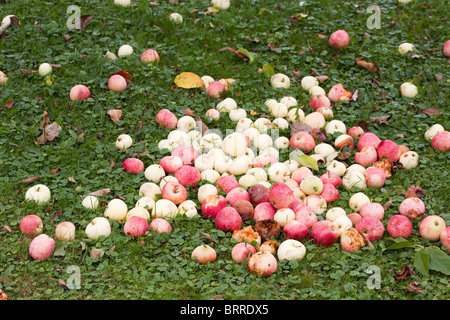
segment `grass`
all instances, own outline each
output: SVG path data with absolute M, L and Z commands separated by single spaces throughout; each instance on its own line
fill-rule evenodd
M 398 170 L 382 189 L 369 188 L 364 192 L 375 202 L 393 201 L 383 221 L 397 212 L 405 191 L 410 185 L 420 185 L 425 191 L 426 215 L 440 214 L 450 226 L 448 177 L 449 153 L 436 152 L 424 138 L 425 129 L 437 122 L 449 129 L 449 65 L 441 50 L 442 45 L 450 36 L 445 15 L 449 8 L 445 1 L 411 2 L 407 6 L 384 0 L 375 3 L 382 8 L 380 29 L 367 29 L 366 21 L 370 15 L 365 11 L 373 1 L 308 1 L 301 7 L 297 1 L 231 1 L 231 7 L 214 15 L 205 14 L 209 1 L 159 1 L 155 7 L 147 1 L 136 1 L 136 6 L 127 8 L 115 7 L 112 1 L 75 1 L 82 14 L 94 16 L 85 30 L 69 30 L 66 25 L 69 4 L 65 1 L 44 2 L 24 1 L 8 1 L 0 7 L 0 15 L 16 14 L 22 23 L 5 31 L 0 42 L 0 69 L 8 75 L 8 83 L 0 87 L 0 225 L 0 287 L 12 300 L 33 299 L 45 300 L 152 299 L 229 299 L 320 300 L 324 299 L 427 300 L 449 298 L 448 275 L 431 269 L 427 276 L 417 271 L 405 280 L 395 280 L 396 273 L 406 266 L 414 268 L 415 253 L 423 247 L 439 246 L 420 237 L 416 220 L 411 241 L 416 246 L 394 250 L 384 250 L 395 241 L 386 234 L 380 241 L 374 242 L 375 249 L 364 248 L 356 253 L 345 253 L 337 243 L 326 250 L 306 241 L 307 255 L 301 262 L 280 261 L 277 272 L 267 279 L 250 274 L 245 264 L 236 264 L 229 258 L 233 242 L 230 234 L 214 229 L 214 223 L 199 216 L 192 219 L 177 217 L 171 220 L 172 234 L 148 234 L 140 240 L 125 237 L 121 224 L 112 222 L 112 236 L 96 241 L 87 239 L 83 231 L 92 218 L 103 215 L 104 206 L 90 212 L 81 206 L 81 198 L 90 192 L 109 187 L 111 192 L 100 199 L 106 203 L 116 196 L 122 197 L 131 208 L 139 198 L 138 191 L 145 178 L 143 174 L 133 175 L 122 172 L 121 163 L 126 157 L 139 156 L 147 167 L 168 153 L 157 148 L 158 141 L 166 137 L 169 131 L 154 125 L 154 118 L 158 109 L 169 108 L 180 118 L 188 107 L 199 116 L 218 103 L 199 90 L 185 90 L 174 87 L 173 78 L 183 70 L 219 78 L 234 78 L 237 82 L 228 95 L 249 112 L 266 113 L 265 100 L 291 94 L 303 105 L 310 99 L 298 83 L 303 76 L 318 74 L 330 77 L 322 85 L 326 91 L 340 81 L 348 90 L 360 92 L 357 101 L 337 103 L 334 108 L 335 118 L 344 121 L 348 128 L 363 120 L 381 138 L 404 144 L 420 155 L 420 165 L 412 170 Z M 20 234 L 19 221 L 27 214 L 37 214 L 44 220 L 44 233 L 52 236 L 57 223 L 70 219 L 77 227 L 77 239 L 67 243 L 58 242 L 54 257 L 44 262 L 33 261 L 28 252 L 30 238 Z M 34 175 L 52 190 L 52 202 L 41 206 L 25 202 L 24 195 L 28 186 L 21 181 Z M 59 137 L 44 146 L 37 143 L 45 112 L 63 128 Z M 268 77 L 258 71 L 264 64 L 290 76 L 293 84 L 286 90 L 272 90 Z M 217 261 L 201 266 L 189 257 L 193 249 L 204 242 L 214 246 L 218 254 Z M 133 77 L 129 89 L 122 93 L 113 93 L 106 88 L 109 75 L 124 69 Z M 349 32 L 353 43 L 340 53 L 327 45 L 328 34 L 342 27 Z M 19 69 L 36 70 L 43 61 L 63 66 L 53 72 L 54 84 L 49 86 L 39 74 L 23 75 Z M 69 99 L 70 87 L 80 83 L 90 87 L 92 95 L 87 101 L 74 102 Z M 132 56 L 112 61 L 102 57 L 108 50 L 115 53 L 122 44 L 131 44 L 136 52 Z M 139 60 L 140 53 L 149 48 L 155 48 L 162 58 L 158 65 L 143 65 Z M 415 99 L 399 97 L 399 84 L 412 80 L 420 89 Z M 227 51 L 219 52 L 222 47 L 245 48 L 255 54 L 255 62 L 249 63 Z M 113 142 L 122 133 L 129 133 L 136 141 L 128 151 L 119 152 Z M 375 74 L 355 65 L 355 57 L 378 63 L 381 73 Z M 70 266 L 79 267 L 81 283 L 80 289 L 71 289 L 57 282 L 74 283 Z M 416 55 L 398 55 L 396 46 L 406 41 L 416 45 Z M 380 268 L 380 288 L 370 289 L 370 265 Z M 123 117 L 114 124 L 105 112 L 120 105 Z M 332 205 L 347 209 L 351 193 L 342 189 L 340 200 Z M 205 123 L 223 130 L 234 126 L 224 113 L 219 124 Z M 167 17 L 172 12 L 179 12 L 185 18 L 182 24 L 174 25 Z M 94 248 L 104 249 L 104 257 L 92 259 L 90 251 Z M 420 293 L 405 290 L 412 282 L 419 282 Z M 388 124 L 379 124 L 370 118 L 389 116 Z M 427 108 L 436 108 L 442 113 L 431 116 L 423 112 Z M 203 236 L 202 231 L 218 239 L 215 244 Z M 15 101 L 12 108 L 4 107 L 7 101 Z M 195 199 L 195 190 L 190 190 L 190 198 Z M 299 12 L 309 16 L 299 19 Z

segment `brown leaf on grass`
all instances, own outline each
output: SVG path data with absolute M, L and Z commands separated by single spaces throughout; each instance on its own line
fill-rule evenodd
M 435 78 L 439 81 L 442 82 L 443 80 L 443 76 L 440 74 L 434 74 Z
M 58 137 L 60 132 L 62 129 L 59 125 L 58 123 L 54 122 L 44 127 L 45 128 L 44 132 L 37 140 L 40 145 L 44 145 L 45 143 L 53 141 L 56 137 Z
M 75 179 L 73 177 L 69 177 L 68 180 L 68 181 L 73 183 L 77 183 Z
M 394 201 L 390 200 L 386 202 L 383 206 L 383 207 L 385 211 L 390 207 L 393 202 Z
M 350 152 L 344 152 L 337 157 L 337 158 L 342 161 L 347 159 L 350 158 L 351 154 Z
M 364 120 L 361 120 L 356 123 L 356 126 L 358 126 L 362 128 L 364 132 L 368 132 L 370 127 L 369 123 L 368 122 Z
M 111 191 L 110 188 L 104 188 L 106 189 L 101 189 L 94 192 L 91 192 L 90 195 L 94 196 L 98 196 L 100 197 L 105 196 Z
M 34 70 L 20 69 L 19 68 L 20 73 L 25 76 L 27 76 L 34 73 L 36 72 Z
M 436 108 L 426 108 L 422 110 L 422 113 L 424 113 L 430 116 L 433 116 L 442 114 L 442 111 Z
M 320 82 L 324 82 L 324 81 L 328 80 L 329 77 L 325 75 L 320 75 L 322 76 L 315 76 L 316 79 Z
M 398 282 L 399 281 L 409 278 L 412 274 L 415 274 L 414 270 L 408 266 L 404 266 L 396 273 L 395 278 Z
M 33 177 L 29 177 L 23 180 L 22 181 L 23 184 L 30 184 L 35 182 L 39 180 L 42 177 L 36 176 L 31 176 Z
M 93 16 L 91 15 L 82 15 L 77 19 L 76 20 L 74 26 L 75 29 L 80 30 L 85 30 L 87 26 L 93 18 Z
M 90 255 L 92 259 L 97 258 L 102 258 L 104 254 L 104 250 L 103 249 L 99 249 L 93 248 L 90 253 Z
M 217 52 L 221 52 L 228 51 L 236 55 L 240 58 L 241 58 L 245 60 L 249 60 L 249 58 L 244 54 L 243 53 L 236 50 L 232 48 L 228 47 L 224 47 L 218 50 L 220 51 Z
M 61 209 L 52 214 L 50 218 L 52 222 L 56 217 L 57 217 L 61 216 L 63 211 Z
M 49 172 L 53 175 L 57 173 L 57 172 L 61 171 L 61 168 L 59 167 L 54 169 L 53 169 Z
M 122 114 L 122 110 L 112 109 L 111 109 L 107 111 L 107 113 L 110 117 L 113 122 L 115 123 L 121 118 Z
M 390 125 L 389 124 L 388 119 L 392 116 L 382 116 L 380 117 L 371 117 L 370 120 L 376 122 L 381 125 L 384 124 Z
M 308 45 L 308 48 L 312 55 L 315 56 L 315 53 L 310 44 L 309 38 L 307 41 Z
M 258 43 L 261 41 L 258 39 L 254 39 L 247 37 L 246 36 L 245 40 L 251 42 Z
M 205 238 L 211 241 L 216 243 L 218 242 L 216 238 L 207 233 L 203 232 L 200 232 L 201 235 Z
M 9 109 L 11 109 L 15 103 L 15 101 L 9 100 L 5 103 L 5 107 Z
M 63 34 L 63 37 L 65 41 L 70 41 L 71 39 L 71 37 L 69 35 L 65 34 Z
M 273 43 L 269 43 L 267 46 L 273 51 L 275 51 L 275 45 Z
M 317 34 L 317 37 L 321 39 L 327 38 L 326 37 L 326 36 L 322 34 L 318 33 L 320 34 Z
M 64 280 L 60 279 L 58 279 L 58 285 L 63 287 L 67 287 L 68 286 L 65 282 Z
M 12 233 L 12 230 L 9 226 L 5 225 L 4 225 L 2 229 L 4 231 L 10 233 Z
M 378 68 L 378 64 L 375 62 L 368 62 L 362 59 L 363 58 L 358 58 L 356 59 L 355 60 L 357 65 L 366 69 L 371 72 L 373 72 L 378 74 L 380 73 L 380 69 Z
M 410 292 L 415 293 L 421 293 L 422 291 L 419 287 L 420 283 L 418 282 L 413 282 L 409 284 L 405 289 Z
M 190 108 L 186 108 L 184 111 L 185 115 L 193 117 L 197 117 L 197 115 L 193 112 L 192 111 Z

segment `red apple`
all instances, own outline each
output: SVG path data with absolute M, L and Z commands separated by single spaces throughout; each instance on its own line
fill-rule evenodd
M 168 181 L 164 186 L 162 190 L 162 198 L 165 199 L 172 201 L 174 204 L 178 205 L 187 200 L 187 191 L 185 187 L 181 184 L 175 181 Z
M 194 186 L 202 180 L 201 175 L 198 169 L 192 166 L 188 165 L 183 165 L 183 166 L 179 168 L 174 172 L 174 176 L 178 181 L 181 184 L 185 187 Z
M 304 150 L 305 153 L 309 153 L 316 145 L 314 138 L 308 132 L 302 131 L 298 131 L 292 135 L 290 139 L 290 147 L 293 149 L 300 149 Z
M 302 200 L 299 199 L 294 197 L 294 200 L 291 206 L 290 205 L 290 209 L 295 213 L 300 207 L 303 207 L 303 203 Z
M 318 218 L 316 213 L 315 213 L 313 209 L 307 206 L 303 206 L 298 209 L 294 212 L 295 214 L 295 220 L 296 220 L 302 223 L 309 229 L 316 223 L 318 222 Z
M 177 122 L 178 122 L 177 118 L 170 110 L 166 109 L 161 109 L 157 114 L 155 120 L 161 127 L 168 129 L 173 129 L 177 127 Z
M 445 220 L 441 217 L 437 215 L 431 215 L 426 217 L 420 222 L 419 227 L 419 232 L 422 237 L 432 242 L 440 240 L 440 234 L 445 230 L 446 226 Z
M 328 220 L 321 220 L 314 224 L 311 229 L 310 236 L 314 243 L 320 246 L 325 247 L 329 247 L 333 245 L 337 241 L 339 237 L 339 229 L 337 225 L 332 222 Z
M 436 150 L 443 152 L 450 150 L 450 132 L 448 131 L 443 131 L 436 133 L 433 137 L 431 141 L 431 147 Z
M 274 215 L 275 215 L 277 210 L 276 209 L 270 202 L 264 202 L 260 203 L 254 208 L 253 219 L 256 222 L 264 220 L 273 219 Z
M 232 232 L 236 230 L 240 230 L 243 222 L 241 217 L 235 208 L 231 207 L 226 207 L 224 208 L 218 212 L 215 218 L 215 224 L 216 228 L 225 232 L 230 231 L 228 232 Z
M 150 63 L 159 62 L 160 58 L 158 53 L 156 50 L 152 49 L 147 49 L 141 54 L 140 58 L 141 62 L 145 63 L 146 64 Z
M 345 48 L 346 47 L 350 44 L 350 38 L 348 33 L 344 30 L 337 30 L 330 35 L 329 40 L 329 45 L 334 48 L 341 49 Z
M 450 40 L 448 40 L 444 43 L 443 47 L 442 51 L 443 51 L 444 56 L 449 57 L 450 57 Z
M 356 163 L 362 165 L 363 167 L 367 167 L 373 164 L 377 159 L 378 158 L 377 151 L 374 147 L 369 146 L 367 147 L 363 147 L 360 151 L 355 153 L 354 159 Z
M 387 230 L 389 235 L 394 238 L 398 238 L 400 237 L 406 239 L 407 239 L 412 235 L 413 227 L 411 221 L 408 217 L 401 215 L 393 215 L 389 220 L 387 226 Z
M 418 198 L 424 198 L 425 196 L 425 194 L 422 188 L 418 186 L 411 186 L 406 190 L 405 194 L 405 198 L 415 197 Z
M 233 206 L 237 201 L 241 200 L 245 200 L 249 202 L 250 202 L 250 198 L 249 194 L 246 189 L 245 189 L 241 187 L 238 187 L 233 189 L 226 195 L 226 199 L 230 205 L 231 206 Z
M 248 263 L 248 267 L 251 273 L 264 277 L 268 277 L 277 270 L 277 259 L 273 255 L 273 254 L 268 251 L 260 251 L 250 256 Z
M 91 94 L 89 89 L 86 86 L 82 85 L 76 85 L 71 89 L 70 94 L 70 99 L 73 101 L 78 101 L 85 100 L 89 98 Z
M 328 171 L 328 172 L 321 175 L 320 178 L 325 186 L 326 183 L 330 183 L 332 184 L 337 188 L 342 185 L 342 178 L 337 174 L 333 172 Z
M 226 198 L 221 195 L 211 195 L 209 196 L 203 200 L 201 207 L 201 212 L 202 214 L 205 218 L 214 219 L 218 213 L 219 212 L 224 208 L 227 206 L 227 202 Z
M 124 228 L 124 232 L 126 236 L 128 236 L 136 238 L 143 237 L 147 231 L 149 227 L 149 223 L 148 223 L 147 219 L 144 218 L 139 216 L 131 216 L 125 223 Z
M 39 216 L 35 215 L 25 215 L 27 216 L 23 217 L 20 223 L 20 229 L 22 233 L 22 234 L 27 235 L 33 237 L 41 234 L 43 230 L 43 224 L 42 220 Z
M 358 151 L 360 151 L 365 147 L 374 147 L 376 150 L 381 140 L 378 136 L 373 133 L 369 132 L 366 132 L 360 136 L 358 142 L 357 147 Z
M 354 139 L 355 139 L 359 138 L 363 133 L 364 135 L 364 130 L 359 126 L 354 126 L 350 128 L 347 133 L 349 135 Z
M 140 159 L 134 158 L 128 158 L 123 162 L 122 167 L 123 167 L 125 172 L 134 173 L 132 174 L 137 174 L 142 171 L 144 170 L 144 164 Z
M 326 107 L 329 108 L 330 106 L 330 101 L 327 96 L 323 94 L 319 94 L 319 95 L 312 96 L 309 102 L 309 106 L 312 110 L 316 111 L 320 108 L 322 107 Z
M 108 81 L 108 88 L 113 91 L 116 92 L 121 92 L 125 91 L 127 87 L 127 83 L 126 79 L 123 76 L 116 74 L 110 77 Z
M 233 247 L 231 254 L 232 260 L 238 263 L 241 263 L 250 256 L 256 253 L 257 252 L 255 248 L 251 244 L 244 242 L 240 242 Z
M 384 208 L 381 204 L 373 202 L 369 203 L 367 203 L 362 206 L 361 207 L 359 213 L 360 214 L 362 218 L 369 217 L 373 217 L 379 219 L 377 220 L 381 220 L 384 218 L 384 214 L 385 212 Z
M 181 158 L 172 156 L 164 156 L 159 162 L 159 164 L 164 170 L 167 174 L 171 174 L 173 173 L 184 164 Z
M 376 218 L 370 217 L 365 217 L 367 218 L 363 218 L 355 225 L 355 229 L 364 234 L 365 234 L 369 241 L 376 241 L 382 238 L 382 237 L 384 233 L 384 226 L 381 221 Z
M 387 159 L 391 164 L 398 161 L 400 157 L 401 153 L 398 144 L 397 144 L 391 140 L 382 140 L 379 144 L 377 148 L 377 152 L 379 160 Z
M 307 167 L 300 167 L 293 172 L 291 176 L 291 179 L 295 180 L 299 185 L 306 177 L 314 175 L 312 171 Z
M 232 189 L 239 187 L 239 183 L 234 175 L 225 175 L 227 176 L 222 176 L 218 179 L 216 183 L 216 187 L 218 190 L 219 191 L 223 190 L 225 193 L 229 193 Z
M 336 201 L 339 199 L 340 195 L 339 191 L 337 189 L 333 184 L 329 183 L 324 183 L 323 186 L 322 193 L 321 191 L 320 195 L 327 203 L 331 203 Z
M 372 166 L 367 168 L 364 173 L 365 179 L 366 177 L 366 182 L 367 186 L 376 187 L 378 188 L 383 186 L 385 182 L 386 178 L 386 176 L 385 172 L 381 169 L 377 167 Z
M 199 246 L 194 249 L 191 255 L 195 260 L 199 261 L 200 264 L 206 264 L 212 262 L 217 258 L 217 254 L 215 250 L 211 247 L 208 245 L 204 244 Z
M 448 254 L 450 254 L 450 226 L 448 226 L 441 232 L 440 237 L 440 241 L 441 245 L 445 247 Z
M 413 220 L 417 220 L 423 217 L 423 216 L 425 212 L 425 206 L 423 202 L 420 198 L 412 197 L 404 199 L 399 207 L 399 211 L 401 215 L 403 215 Z
M 294 195 L 292 190 L 284 183 L 280 182 L 275 184 L 270 188 L 269 193 L 269 200 L 270 202 L 276 209 L 289 208 L 292 204 L 294 200 Z
M 254 215 L 254 208 L 251 202 L 250 202 L 246 200 L 238 200 L 231 206 L 236 209 L 240 215 L 243 221 L 247 221 L 252 219 Z
M 308 227 L 304 224 L 297 220 L 290 220 L 283 228 L 283 235 L 285 239 L 292 239 L 297 240 L 301 242 L 305 240 L 306 240 L 307 237 L 309 233 L 309 231 Z
M 358 223 L 362 218 L 361 215 L 358 213 L 350 213 L 346 215 L 348 216 L 347 217 L 352 221 L 352 225 L 355 226 L 357 222 Z
M 328 94 L 328 97 L 331 102 L 341 102 L 350 100 L 352 97 L 352 93 L 344 88 L 342 84 L 338 83 L 338 84 L 333 85 Z
M 177 157 L 181 159 L 184 165 L 194 165 L 195 160 L 196 160 L 199 155 L 197 150 L 190 146 L 177 146 L 172 152 L 171 156 Z
M 55 242 L 52 238 L 45 234 L 41 234 L 37 236 L 31 241 L 31 242 L 29 246 L 29 253 L 34 260 L 40 260 L 42 261 L 47 259 L 51 257 L 53 254 L 55 247 Z
M 149 230 L 153 231 L 157 233 L 169 233 L 172 231 L 172 227 L 168 221 L 162 218 L 156 218 L 152 220 L 149 225 Z
M 254 205 L 258 205 L 260 203 L 269 201 L 269 188 L 263 185 L 259 184 L 256 184 L 252 186 L 247 190 L 249 194 L 251 203 Z
M 210 83 L 206 89 L 207 92 L 209 97 L 214 99 L 218 99 L 219 98 L 224 94 L 226 90 L 226 86 L 222 83 L 218 81 L 214 81 Z

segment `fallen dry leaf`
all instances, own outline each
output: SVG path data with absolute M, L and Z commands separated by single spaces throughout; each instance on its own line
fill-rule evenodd
M 187 89 L 194 88 L 200 88 L 205 86 L 205 84 L 203 80 L 199 76 L 194 73 L 190 72 L 182 72 L 175 77 L 174 82 L 177 86 L 183 88 Z
M 218 242 L 216 238 L 207 233 L 203 232 L 200 232 L 201 235 L 207 239 L 213 242 L 217 242 L 216 243 Z
M 411 268 L 408 266 L 404 266 L 399 270 L 395 276 L 395 278 L 398 282 L 399 281 L 409 278 L 412 274 L 416 274 L 415 273 L 412 268 Z
M 53 169 L 49 172 L 53 175 L 60 171 L 61 169 L 59 166 L 58 168 Z
M 422 110 L 422 113 L 424 113 L 430 116 L 433 116 L 442 114 L 442 111 L 436 108 L 426 108 Z
M 192 111 L 190 108 L 186 108 L 184 111 L 185 115 L 193 117 L 197 117 L 197 115 L 193 112 Z
M 5 103 L 5 107 L 9 109 L 11 109 L 15 103 L 15 101 L 9 100 Z
M 68 180 L 68 181 L 73 183 L 77 183 L 75 179 L 73 177 L 69 177 Z
M 23 184 L 30 184 L 35 182 L 41 178 L 42 177 L 36 176 L 31 176 L 33 177 L 29 177 L 23 180 L 22 181 Z
M 366 69 L 371 72 L 373 72 L 378 74 L 380 73 L 380 69 L 378 68 L 378 64 L 375 62 L 368 62 L 362 59 L 363 58 L 358 58 L 356 59 L 355 60 L 357 65 Z
M 62 129 L 59 125 L 58 123 L 54 122 L 44 127 L 45 128 L 44 132 L 37 140 L 40 145 L 44 145 L 45 143 L 53 141 L 56 137 L 58 137 Z
M 95 196 L 104 196 L 106 195 L 111 191 L 110 188 L 104 188 L 106 189 L 101 189 L 94 192 L 90 193 L 90 195 Z
M 376 122 L 381 125 L 381 124 L 385 124 L 389 125 L 388 119 L 392 116 L 383 116 L 381 117 L 371 117 L 370 120 Z
M 442 82 L 443 80 L 443 76 L 440 74 L 434 74 L 435 78 L 439 81 Z
M 409 284 L 405 289 L 410 292 L 415 293 L 421 293 L 422 291 L 419 287 L 420 283 L 418 282 L 413 282 Z
M 315 76 L 315 77 L 319 82 L 323 82 L 327 80 L 328 80 L 329 77 L 325 75 L 321 75 L 323 76 Z
M 393 202 L 394 201 L 390 200 L 386 202 L 383 206 L 384 210 L 386 211 L 390 206 Z
M 12 233 L 12 230 L 9 226 L 5 225 L 4 225 L 2 229 L 4 231 L 10 233 Z
M 75 29 L 80 30 L 85 30 L 87 26 L 93 18 L 93 16 L 91 15 L 82 15 L 77 19 L 76 20 L 74 26 Z
M 113 122 L 115 123 L 121 118 L 122 114 L 122 110 L 112 109 L 110 110 L 108 110 L 107 113 L 110 117 Z
M 64 280 L 60 279 L 58 279 L 58 284 L 63 287 L 67 287 L 67 285 Z
M 90 253 L 90 255 L 92 259 L 97 258 L 102 258 L 104 254 L 104 250 L 102 249 L 97 249 L 93 248 Z

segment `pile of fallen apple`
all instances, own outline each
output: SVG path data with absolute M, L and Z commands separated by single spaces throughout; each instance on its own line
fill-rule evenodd
M 419 155 L 405 146 L 355 126 L 348 128 L 345 123 L 334 118 L 332 104 L 350 100 L 353 95 L 340 84 L 335 84 L 327 94 L 316 77 L 306 75 L 301 82 L 301 87 L 311 95 L 307 106 L 300 106 L 293 96 L 265 100 L 265 105 L 271 117 L 252 118 L 230 97 L 219 100 L 216 107 L 205 112 L 205 117 L 218 122 L 225 115 L 236 125 L 225 133 L 212 129 L 203 132 L 198 120 L 188 114 L 178 118 L 168 109 L 159 110 L 154 121 L 168 130 L 167 138 L 157 142 L 160 149 L 168 149 L 172 154 L 162 157 L 157 163 L 147 164 L 137 158 L 128 158 L 123 161 L 122 168 L 131 174 L 143 172 L 147 181 L 139 187 L 140 198 L 131 209 L 120 198 L 115 198 L 106 205 L 103 215 L 92 220 L 85 229 L 86 236 L 92 240 L 111 235 L 110 219 L 121 222 L 125 236 L 140 238 L 151 232 L 172 232 L 171 219 L 184 215 L 191 218 L 199 214 L 205 219 L 211 220 L 217 229 L 228 232 L 237 242 L 230 253 L 233 260 L 240 263 L 247 258 L 249 271 L 267 277 L 277 269 L 277 259 L 300 260 L 306 255 L 305 240 L 323 247 L 329 247 L 339 241 L 343 251 L 354 252 L 382 238 L 386 231 L 393 238 L 410 238 L 413 228 L 411 220 L 421 220 L 419 230 L 421 236 L 430 241 L 439 241 L 450 253 L 450 229 L 439 215 L 425 216 L 425 205 L 421 198 L 421 189 L 412 185 L 396 213 L 386 221 L 384 205 L 372 201 L 363 191 L 369 187 L 381 188 L 392 175 L 394 165 L 402 170 L 412 170 L 418 165 Z M 52 256 L 56 241 L 43 233 L 42 220 L 36 215 L 28 215 L 21 220 L 20 228 L 23 233 L 34 237 L 28 250 L 33 259 L 43 260 Z M 434 149 L 445 152 L 450 148 L 450 133 L 437 123 L 426 132 L 425 137 Z M 215 81 L 211 76 L 203 76 L 205 88 L 211 98 L 221 98 L 233 81 Z M 39 203 L 48 202 L 52 194 L 44 184 L 32 186 L 26 193 L 25 198 Z M 76 226 L 67 220 L 55 226 L 55 240 L 74 240 Z M 205 244 L 194 249 L 191 255 L 202 264 L 216 260 L 216 250 Z M 112 75 L 107 88 L 117 92 L 126 90 L 128 81 L 120 75 Z M 90 98 L 89 88 L 78 84 L 70 91 L 70 98 L 75 101 Z M 354 192 L 347 204 L 352 213 L 346 213 L 346 208 L 332 206 L 338 200 L 342 189 Z M 341 30 L 330 37 L 330 45 L 336 47 L 347 46 L 349 36 Z M 286 88 L 290 86 L 289 76 L 274 73 L 270 81 L 274 88 Z M 131 135 L 121 134 L 115 142 L 117 149 L 126 150 L 133 145 Z M 142 54 L 141 61 L 148 64 L 159 60 L 158 53 L 150 48 Z M 83 198 L 82 205 L 90 210 L 100 207 L 97 197 L 91 195 Z M 279 136 L 280 130 L 288 129 L 294 123 L 301 124 L 290 137 Z M 400 89 L 401 94 L 415 96 L 413 84 L 404 84 Z M 354 161 L 349 167 L 339 156 L 344 149 L 355 154 L 346 161 Z M 288 161 L 280 162 L 280 150 L 291 150 Z M 128 45 L 119 50 L 119 56 L 130 55 L 134 51 Z M 188 199 L 188 188 L 196 188 L 197 199 Z M 320 162 L 326 164 L 326 172 L 319 175 L 316 165 Z

